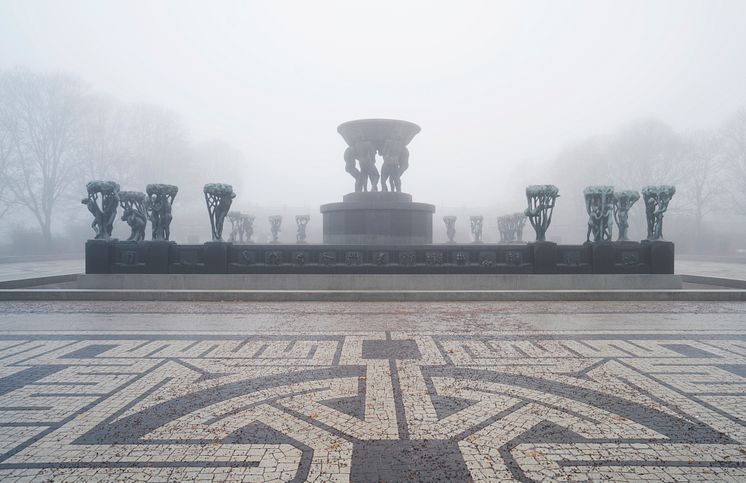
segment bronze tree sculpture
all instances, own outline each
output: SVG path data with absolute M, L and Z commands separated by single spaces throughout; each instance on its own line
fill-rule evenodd
M 526 188 L 526 195 L 528 204 L 528 208 L 524 211 L 536 233 L 536 241 L 545 241 L 546 237 L 546 232 L 550 224 L 557 197 L 559 197 L 559 192 L 557 187 L 553 185 L 531 185 Z
M 640 196 L 639 192 L 632 190 L 626 190 L 624 191 L 614 192 L 613 199 L 613 207 L 614 217 L 619 231 L 617 241 L 628 241 L 629 239 L 627 233 L 629 225 L 628 219 L 629 217 L 629 211 L 635 203 L 639 200 Z
M 612 186 L 589 186 L 584 189 L 584 196 L 587 213 L 589 218 L 587 224 L 587 243 L 593 235 L 593 242 L 610 241 L 612 237 L 613 217 L 613 196 L 614 190 Z
M 662 226 L 664 213 L 667 211 L 669 203 L 676 191 L 675 187 L 670 185 L 659 185 L 657 186 L 647 186 L 642 189 L 642 194 L 646 209 L 647 229 L 647 236 L 648 240 L 659 240 L 663 239 Z
M 448 239 L 448 243 L 455 243 L 455 238 L 456 230 L 455 225 L 457 220 L 456 216 L 449 215 L 442 218 L 446 226 L 446 234 Z
M 203 190 L 211 225 L 212 237 L 212 241 L 222 241 L 222 234 L 225 217 L 228 215 L 232 202 L 236 195 L 233 190 L 231 185 L 219 183 L 211 183 L 204 185 Z
M 149 184 L 146 188 L 146 193 L 148 197 L 146 207 L 152 230 L 152 240 L 169 240 L 170 236 L 170 224 L 172 220 L 172 205 L 175 197 L 178 192 L 178 187 L 174 185 L 164 184 Z
M 126 222 L 129 226 L 131 231 L 130 235 L 127 241 L 144 241 L 147 221 L 146 207 L 147 197 L 145 193 L 133 191 L 120 191 L 119 196 L 120 204 L 123 210 L 121 220 Z
M 269 220 L 272 238 L 271 243 L 279 243 L 279 233 L 281 228 L 282 218 L 280 215 L 274 215 L 269 217 Z
M 525 214 L 522 212 L 509 215 L 505 215 L 497 218 L 498 228 L 501 238 L 500 243 L 522 242 L 522 233 L 526 218 Z
M 483 221 L 483 216 L 480 215 L 476 216 L 470 216 L 470 225 L 473 241 L 473 243 L 482 243 Z
M 120 186 L 116 182 L 110 181 L 101 181 L 95 180 L 87 183 L 86 188 L 88 196 L 80 201 L 86 205 L 90 213 L 93 215 L 94 219 L 91 225 L 95 233 L 95 239 L 103 240 L 107 240 L 111 239 L 114 221 L 116 220 L 116 213 L 119 203 L 119 192 Z M 99 195 L 100 197 L 100 206 L 99 203 Z
M 255 218 L 253 215 L 244 214 L 242 215 L 241 232 L 241 239 L 249 243 L 253 243 L 252 239 L 253 233 L 253 225 Z
M 306 229 L 307 225 L 310 220 L 310 215 L 296 215 L 295 219 L 297 227 L 297 231 L 296 238 L 297 243 L 306 243 Z

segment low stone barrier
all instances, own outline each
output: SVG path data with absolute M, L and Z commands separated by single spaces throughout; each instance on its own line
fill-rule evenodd
M 250 244 L 240 245 L 227 242 L 210 242 L 200 245 L 182 245 L 166 240 L 144 241 L 90 240 L 86 243 L 86 274 L 124 273 L 161 274 L 199 273 L 204 274 L 280 274 L 284 273 L 335 274 L 572 274 L 674 274 L 674 244 L 663 240 L 649 241 L 590 242 L 580 245 L 562 245 L 551 242 L 536 242 L 524 244 L 459 244 L 386 246 L 307 244 L 286 245 L 278 244 Z

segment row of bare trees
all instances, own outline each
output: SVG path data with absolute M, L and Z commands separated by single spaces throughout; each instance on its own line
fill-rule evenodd
M 219 141 L 195 144 L 177 115 L 171 111 L 158 106 L 126 103 L 98 94 L 79 79 L 65 74 L 38 73 L 23 69 L 0 71 L 0 216 L 12 213 L 30 215 L 37 224 L 45 245 L 51 247 L 55 217 L 62 207 L 76 207 L 84 193 L 85 181 L 92 179 L 114 179 L 125 189 L 143 189 L 146 183 L 167 182 L 189 187 L 203 177 L 205 165 L 212 165 L 210 172 L 239 185 L 243 175 L 244 161 L 240 152 Z
M 723 122 L 709 130 L 678 132 L 658 120 L 643 120 L 630 123 L 607 135 L 598 135 L 563 149 L 554 161 L 551 176 L 560 185 L 564 204 L 572 204 L 573 208 L 566 211 L 580 217 L 584 215 L 582 195 L 583 187 L 594 184 L 610 184 L 622 189 L 638 189 L 647 184 L 673 184 L 677 186 L 677 193 L 671 209 L 673 215 L 688 218 L 694 224 L 691 228 L 694 238 L 707 236 L 706 222 L 710 216 L 746 215 L 746 107 L 736 112 Z M 574 220 L 567 225 L 576 225 L 578 221 Z

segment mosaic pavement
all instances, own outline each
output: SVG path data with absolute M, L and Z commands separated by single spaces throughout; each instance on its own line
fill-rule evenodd
M 65 311 L 43 306 L 23 311 L 7 305 L 0 308 L 0 477 L 4 480 L 92 480 L 367 481 L 620 480 L 744 480 L 746 476 L 746 342 L 746 307 L 733 304 L 720 317 L 732 321 L 726 330 L 709 325 L 707 307 L 689 305 L 686 330 L 662 329 L 644 323 L 657 317 L 674 318 L 683 305 L 619 306 L 613 314 L 595 313 L 596 320 L 625 316 L 638 322 L 631 330 L 614 327 L 568 330 L 573 316 L 557 318 L 556 328 L 537 328 L 528 321 L 552 315 L 516 312 L 502 304 L 463 304 L 454 312 L 443 306 L 366 304 L 360 313 L 349 303 L 331 313 L 321 305 L 277 305 L 263 312 L 258 304 L 232 304 L 228 312 L 209 313 L 221 304 L 200 304 L 189 317 L 232 320 L 225 331 L 158 330 L 164 317 L 178 325 L 180 306 L 143 305 L 142 313 L 105 313 L 85 305 Z M 417 318 L 419 323 L 404 322 L 401 330 L 383 327 L 377 322 L 343 330 L 298 328 L 302 320 L 317 320 L 325 315 L 365 321 L 365 313 L 382 320 Z M 288 329 L 234 329 L 261 313 L 282 320 L 283 313 L 293 313 Z M 459 309 L 488 321 L 511 316 L 512 324 L 484 323 L 479 330 L 459 331 Z M 69 324 L 54 324 L 55 318 L 98 320 L 102 330 L 78 330 Z M 125 322 L 135 317 L 152 326 L 147 330 L 132 328 Z M 422 330 L 422 318 L 438 318 L 437 330 Z M 39 320 L 51 320 L 45 330 L 38 329 Z

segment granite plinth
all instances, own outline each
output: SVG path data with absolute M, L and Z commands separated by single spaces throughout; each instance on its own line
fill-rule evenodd
M 342 202 L 325 204 L 320 207 L 323 218 L 323 241 L 327 244 L 405 245 L 432 244 L 432 216 L 435 211 L 435 205 L 413 202 L 410 194 L 393 192 L 366 192 L 345 194 Z
M 673 247 L 671 243 L 607 242 L 578 245 L 560 245 L 550 242 L 541 242 L 511 245 L 501 244 L 389 244 L 385 245 L 335 244 L 263 244 L 241 245 L 230 243 L 208 243 L 200 245 L 180 245 L 173 242 L 151 241 L 142 242 L 94 241 L 86 245 L 86 274 L 124 273 L 154 273 L 251 274 L 504 274 L 673 274 Z

